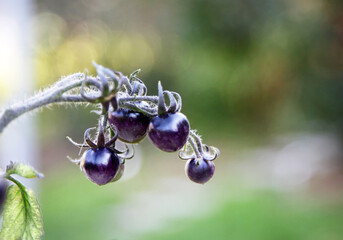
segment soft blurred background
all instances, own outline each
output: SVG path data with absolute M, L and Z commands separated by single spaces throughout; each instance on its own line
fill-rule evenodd
M 157 94 L 157 81 L 161 79 L 165 89 L 179 92 L 183 99 L 183 113 L 187 115 L 193 128 L 198 129 L 206 143 L 218 147 L 222 153 L 216 161 L 216 174 L 210 182 L 202 186 L 189 181 L 184 173 L 184 161 L 179 160 L 176 153 L 163 153 L 153 147 L 147 138 L 138 148 L 136 157 L 128 162 L 124 179 L 116 183 L 99 187 L 87 180 L 76 166 L 69 162 L 65 156 L 78 157 L 78 150 L 66 140 L 66 135 L 81 142 L 84 130 L 96 124 L 96 115 L 90 113 L 91 107 L 55 106 L 17 120 L 2 134 L 2 165 L 10 160 L 30 162 L 47 177 L 42 180 L 32 180 L 39 195 L 45 224 L 45 239 L 54 240 L 82 240 L 206 239 L 289 239 L 334 240 L 343 238 L 343 6 L 340 0 L 185 0 L 181 1 L 65 0 L 16 0 L 10 1 L 0 0 L 0 103 L 4 106 L 51 84 L 61 76 L 87 69 L 94 74 L 91 60 L 127 74 L 138 68 L 143 69 L 139 77 L 145 81 L 151 94 Z M 18 160 L 12 152 L 22 153 Z

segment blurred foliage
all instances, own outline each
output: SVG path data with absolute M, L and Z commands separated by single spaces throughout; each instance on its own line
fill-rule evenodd
M 316 239 L 335 240 L 341 239 L 343 232 L 343 211 L 341 197 L 336 201 L 311 198 L 300 194 L 293 195 L 265 190 L 259 190 L 243 187 L 241 182 L 222 182 L 216 186 L 216 194 L 212 195 L 214 205 L 205 205 L 190 215 L 178 218 L 164 219 L 164 225 L 136 233 L 132 232 L 130 236 L 125 236 L 118 237 L 118 228 L 115 219 L 132 217 L 123 215 L 119 208 L 131 199 L 134 193 L 141 192 L 144 188 L 146 196 L 154 196 L 151 192 L 156 186 L 153 181 L 142 175 L 152 175 L 145 171 L 139 173 L 140 181 L 123 181 L 115 185 L 111 184 L 100 188 L 88 181 L 78 169 L 74 168 L 64 172 L 63 178 L 56 172 L 47 174 L 43 184 L 41 201 L 45 222 L 45 235 L 44 239 L 55 240 L 63 239 L 67 240 L 80 239 L 88 240 L 99 239 L 147 239 L 151 240 L 188 239 L 206 240 L 210 239 L 227 240 L 241 240 L 254 239 L 258 240 L 291 239 L 311 240 Z M 209 194 L 209 188 L 202 188 L 202 192 Z M 221 175 L 221 180 L 227 180 L 227 176 Z M 166 206 L 165 212 L 172 211 Z M 141 201 L 137 195 L 137 199 L 137 205 Z M 146 216 L 148 223 L 150 215 Z M 194 202 L 200 199 L 193 198 Z M 230 185 L 230 191 L 226 190 Z M 153 218 L 155 213 L 151 213 Z M 125 219 L 126 222 L 131 220 Z
M 190 119 L 193 127 L 198 128 L 202 133 L 225 136 L 239 132 L 268 136 L 266 135 L 286 130 L 309 129 L 336 129 L 343 130 L 343 81 L 343 32 L 343 7 L 340 1 L 322 1 L 318 0 L 302 1 L 265 0 L 259 1 L 219 0 L 155 1 L 151 0 L 139 1 L 97 1 L 93 0 L 63 1 L 38 1 L 38 13 L 36 18 L 38 37 L 37 57 L 36 64 L 38 73 L 37 78 L 39 87 L 55 81 L 59 76 L 87 68 L 94 73 L 91 63 L 92 58 L 102 64 L 128 74 L 139 67 L 143 70 L 141 77 L 147 84 L 151 94 L 156 94 L 157 81 L 162 80 L 166 88 L 180 92 L 184 100 L 184 111 Z
M 245 199 L 232 199 L 228 201 L 213 214 L 205 218 L 181 219 L 169 225 L 167 229 L 161 230 L 155 233 L 148 234 L 142 239 L 153 240 L 192 239 L 205 240 L 209 239 L 226 240 L 244 240 L 251 239 L 272 240 L 277 239 L 281 240 L 296 239 L 306 240 L 317 239 L 340 239 L 343 233 L 342 227 L 343 221 L 343 211 L 337 210 L 337 206 L 325 207 L 316 204 L 307 206 L 303 202 L 296 206 L 287 202 L 285 197 L 279 194 L 268 192 L 260 192 L 245 197 Z
M 260 138 L 286 131 L 326 130 L 339 131 L 343 137 L 343 5 L 339 0 L 291 0 L 183 0 L 168 1 L 80 0 L 37 0 L 37 13 L 35 17 L 37 40 L 35 64 L 38 88 L 50 84 L 63 75 L 88 69 L 94 75 L 91 60 L 128 74 L 138 68 L 143 69 L 139 77 L 146 82 L 150 94 L 157 94 L 157 81 L 161 79 L 164 88 L 179 92 L 183 99 L 183 112 L 188 116 L 192 128 L 196 128 L 206 139 L 212 137 L 225 150 L 230 138 L 235 140 L 244 135 L 248 136 L 245 145 L 255 143 L 253 136 Z M 145 234 L 144 239 L 333 239 L 338 239 L 342 234 L 343 215 L 341 201 L 336 207 L 309 206 L 307 201 L 290 205 L 291 197 L 264 192 L 255 194 L 243 199 L 229 199 L 214 212 L 201 218 L 182 219 L 157 232 Z M 126 182 L 100 189 L 88 182 L 75 166 L 70 166 L 70 174 L 63 172 L 63 177 L 46 174 L 42 194 L 42 209 L 45 221 L 46 239 L 105 239 L 104 225 L 113 224 L 103 219 L 104 213 L 116 203 L 122 203 L 129 193 L 146 188 L 145 181 L 135 181 L 136 188 Z M 80 141 L 85 129 L 96 124 L 96 116 L 89 113 L 91 107 L 79 108 L 72 106 L 66 110 L 62 107 L 54 107 L 55 111 L 44 111 L 40 116 L 40 126 L 44 144 L 51 145 L 48 140 L 64 139 L 66 134 Z M 47 151 L 44 163 L 52 166 L 57 157 Z M 226 195 L 229 188 L 226 181 L 221 181 L 223 188 L 217 191 Z M 55 150 L 64 156 L 69 153 L 57 147 Z M 164 175 L 164 171 L 148 169 L 147 174 L 158 172 Z M 147 165 L 152 166 L 153 155 L 149 155 Z M 230 157 L 222 155 L 221 161 L 227 161 Z M 238 150 L 234 146 L 230 143 L 230 149 Z M 168 160 L 159 156 L 158 161 Z

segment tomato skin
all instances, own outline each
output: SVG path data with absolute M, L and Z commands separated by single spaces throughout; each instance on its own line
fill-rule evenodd
M 190 125 L 188 120 L 186 116 L 178 111 L 174 113 L 168 113 L 157 116 L 152 119 L 149 126 L 148 133 L 149 137 L 151 141 L 155 146 L 161 150 L 168 152 L 174 152 L 181 149 L 187 141 L 189 135 L 190 129 Z
M 148 127 L 150 122 L 150 118 L 142 113 L 120 108 L 117 110 L 109 113 L 109 121 L 110 125 L 113 130 L 117 129 L 118 133 L 118 138 L 123 141 L 129 143 L 137 143 L 141 141 L 146 136 Z
M 111 182 L 115 182 L 119 180 L 120 180 L 124 173 L 125 167 L 125 163 L 123 162 L 121 162 L 119 168 L 119 170 L 118 170 L 116 175 L 115 176 L 111 181 Z
M 99 185 L 104 185 L 111 181 L 116 175 L 118 171 L 121 160 L 120 160 L 119 156 L 110 149 L 105 147 L 100 148 L 88 149 L 83 155 L 81 161 L 81 168 L 89 180 Z
M 214 163 L 212 161 L 208 161 L 201 159 L 191 159 L 187 161 L 185 169 L 186 174 L 189 178 L 191 180 L 196 183 L 203 184 L 209 181 L 212 177 L 214 175 L 215 167 Z

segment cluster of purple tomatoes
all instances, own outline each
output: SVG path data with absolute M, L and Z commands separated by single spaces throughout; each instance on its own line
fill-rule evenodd
M 151 119 L 147 116 L 141 113 L 126 109 L 119 109 L 109 113 L 109 122 L 112 129 L 118 132 L 118 139 L 127 143 L 138 143 L 148 134 L 149 138 L 154 145 L 161 150 L 168 152 L 174 152 L 180 150 L 186 143 L 189 136 L 190 126 L 188 121 L 185 115 L 179 112 L 173 113 L 168 113 L 155 117 Z M 124 171 L 124 161 L 118 154 L 111 149 L 105 146 L 98 146 L 87 150 L 84 154 L 80 163 L 82 169 L 90 180 L 99 185 L 103 185 L 120 179 Z M 205 183 L 213 176 L 215 168 L 212 161 L 189 159 L 186 165 L 186 173 L 191 180 L 198 183 Z
M 99 185 L 102 185 L 119 180 L 122 176 L 124 172 L 126 159 L 132 158 L 133 154 L 127 145 L 126 151 L 120 151 L 115 148 L 115 144 L 118 139 L 127 144 L 136 144 L 143 140 L 147 135 L 154 146 L 165 152 L 175 152 L 186 148 L 188 143 L 194 154 L 187 155 L 183 157 L 179 155 L 180 158 L 188 160 L 185 167 L 186 175 L 193 181 L 197 183 L 203 184 L 212 178 L 215 170 L 213 161 L 217 156 L 210 158 L 208 157 L 209 147 L 203 144 L 199 141 L 195 144 L 189 122 L 186 116 L 180 112 L 181 106 L 171 92 L 162 90 L 161 84 L 159 82 L 158 112 L 154 114 L 145 114 L 141 111 L 118 106 L 118 102 L 120 98 L 116 95 L 111 99 L 112 108 L 107 109 L 99 123 L 96 143 L 90 139 L 89 132 L 89 128 L 85 133 L 84 137 L 86 144 L 78 144 L 69 139 L 75 145 L 79 147 L 89 147 L 77 162 L 89 180 Z M 134 103 L 137 109 L 149 109 L 149 102 L 142 100 Z M 163 97 L 166 92 L 169 98 L 170 104 L 167 108 Z M 106 142 L 106 132 L 111 131 L 111 138 Z M 132 96 L 135 91 L 131 89 L 131 85 L 129 85 L 130 89 L 128 96 Z M 133 86 L 141 84 L 139 81 L 132 83 Z M 110 129 L 106 129 L 109 124 Z M 141 92 L 138 89 L 137 93 Z

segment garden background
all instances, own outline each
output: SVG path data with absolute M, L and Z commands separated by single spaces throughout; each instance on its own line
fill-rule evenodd
M 176 153 L 164 153 L 158 150 L 146 139 L 137 149 L 137 157 L 127 162 L 125 177 L 118 182 L 99 187 L 86 179 L 78 167 L 69 162 L 66 156 L 78 157 L 79 150 L 66 140 L 67 135 L 80 142 L 86 129 L 96 125 L 97 118 L 91 107 L 55 106 L 19 119 L 8 128 L 1 137 L 1 162 L 16 161 L 30 162 L 46 175 L 43 180 L 29 180 L 41 203 L 46 240 L 141 239 L 158 240 L 177 239 L 243 239 L 293 239 L 330 240 L 341 239 L 343 235 L 343 157 L 342 148 L 343 126 L 343 3 L 337 0 L 259 0 L 185 0 L 181 1 L 63 0 L 11 1 L 1 0 L 0 8 L 0 104 L 4 106 L 51 84 L 61 76 L 87 69 L 95 75 L 91 60 L 127 74 L 141 67 L 140 77 L 146 84 L 150 94 L 157 94 L 157 81 L 161 80 L 165 89 L 179 92 L 183 100 L 183 113 L 189 118 L 192 128 L 198 129 L 206 144 L 217 146 L 222 152 L 216 162 L 216 174 L 206 185 L 196 185 L 184 175 L 184 161 L 179 160 Z

